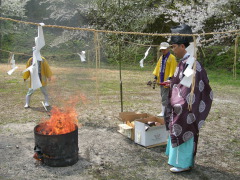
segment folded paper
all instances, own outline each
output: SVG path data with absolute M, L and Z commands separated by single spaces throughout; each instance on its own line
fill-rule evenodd
M 186 49 L 186 50 L 192 58 L 193 56 L 194 58 L 194 44 L 192 41 L 190 44 Z
M 186 49 L 186 50 L 190 56 L 187 60 L 186 64 L 188 65 L 184 72 L 183 71 L 184 76 L 182 80 L 180 81 L 180 85 L 181 84 L 189 88 L 191 87 L 189 86 L 191 86 L 194 75 L 195 71 L 194 73 L 193 65 L 196 60 L 196 58 L 194 56 L 194 49 L 195 51 L 194 43 L 190 43 L 190 44 Z
M 192 68 L 195 61 L 195 58 L 194 57 L 190 55 L 190 56 L 187 60 L 186 64 L 188 64 L 188 68 Z
M 191 76 L 192 74 L 193 76 L 194 70 L 191 68 L 187 67 L 184 72 L 183 74 L 187 77 Z
M 36 47 L 35 45 L 36 51 L 36 56 L 37 60 L 42 61 L 41 55 L 40 52 L 41 48 L 45 46 L 45 42 L 43 32 L 42 26 L 38 26 L 38 37 L 35 37 L 35 43 Z
M 193 74 L 188 77 L 186 76 L 182 77 L 184 78 L 180 81 L 180 85 L 181 84 L 189 88 L 190 88 L 190 87 L 192 83 Z

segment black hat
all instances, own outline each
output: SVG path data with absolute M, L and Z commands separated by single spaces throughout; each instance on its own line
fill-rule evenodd
M 171 36 L 171 40 L 170 43 L 173 44 L 183 44 L 193 42 L 193 37 L 191 36 Z M 192 32 L 191 27 L 185 24 L 184 24 L 171 28 L 171 32 L 173 33 L 186 34 L 192 34 Z

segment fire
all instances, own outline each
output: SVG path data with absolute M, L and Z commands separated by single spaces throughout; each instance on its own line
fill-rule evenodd
M 51 115 L 50 119 L 46 120 L 44 120 L 40 123 L 38 129 L 37 127 L 37 132 L 38 132 L 44 135 L 56 135 L 65 134 L 73 131 L 76 129 L 76 125 L 78 125 L 77 113 L 76 112 L 75 108 L 71 107 L 66 108 L 65 110 L 61 110 L 61 109 L 57 107 L 53 107 L 51 111 Z
M 39 133 L 45 135 L 57 135 L 69 133 L 75 130 L 76 130 L 76 126 L 79 126 L 77 117 L 78 115 L 75 108 L 77 103 L 80 101 L 84 104 L 88 103 L 87 102 L 87 99 L 83 94 L 79 93 L 75 96 L 64 102 L 66 105 L 65 107 L 61 109 L 55 106 L 54 105 L 51 111 L 51 115 L 50 119 L 43 119 L 36 130 Z

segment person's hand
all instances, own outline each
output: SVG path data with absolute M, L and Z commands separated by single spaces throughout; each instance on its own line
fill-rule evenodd
M 172 81 L 168 80 L 164 82 L 166 83 L 165 87 L 170 87 L 171 82 Z
M 154 79 L 153 82 L 153 89 L 155 89 L 156 83 L 156 79 Z
M 24 83 L 26 80 L 27 79 L 24 79 Z

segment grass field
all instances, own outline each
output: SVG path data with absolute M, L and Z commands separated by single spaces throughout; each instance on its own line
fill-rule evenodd
M 77 104 L 78 119 L 82 126 L 79 132 L 81 161 L 72 167 L 64 168 L 48 168 L 40 166 L 35 167 L 31 156 L 33 152 L 33 144 L 32 129 L 41 119 L 48 117 L 41 103 L 43 96 L 39 90 L 34 93 L 31 100 L 31 108 L 24 110 L 25 97 L 29 83 L 23 82 L 22 75 L 25 65 L 20 64 L 18 69 L 10 76 L 6 73 L 10 66 L 6 64 L 0 64 L 0 134 L 3 138 L 0 144 L 1 162 L 0 179 L 13 179 L 16 175 L 20 179 L 58 179 L 63 176 L 67 179 L 78 179 L 82 177 L 88 179 L 199 179 L 238 179 L 240 175 L 240 152 L 239 148 L 240 144 L 239 108 L 240 96 L 240 74 L 235 81 L 230 73 L 218 71 L 207 71 L 214 94 L 214 99 L 211 111 L 204 126 L 200 132 L 200 136 L 195 168 L 191 172 L 178 175 L 170 173 L 164 153 L 165 147 L 157 147 L 150 150 L 137 145 L 116 132 L 119 122 L 118 115 L 121 110 L 119 73 L 118 68 L 105 69 L 98 69 L 86 67 L 72 63 L 56 65 L 56 63 L 51 64 L 54 76 L 48 86 L 51 106 L 64 107 L 70 98 L 83 97 Z M 160 112 L 160 103 L 159 88 L 153 89 L 146 84 L 153 77 L 151 68 L 131 70 L 127 67 L 122 69 L 123 101 L 123 111 L 145 112 L 155 115 Z M 15 148 L 8 148 L 13 147 L 15 142 L 21 145 L 20 151 Z M 16 157 L 26 154 L 17 160 L 12 160 L 12 157 Z

